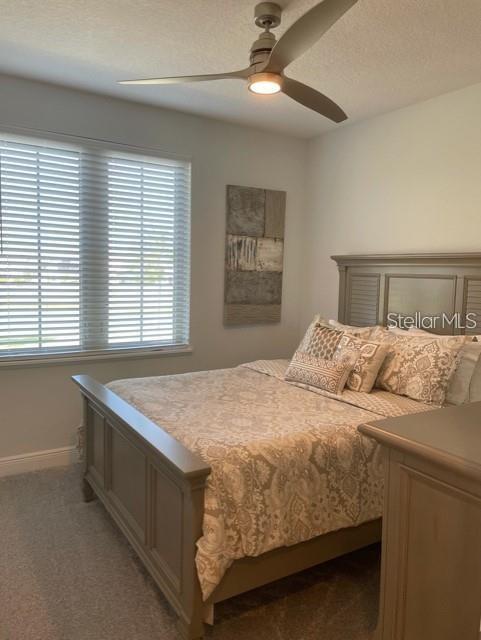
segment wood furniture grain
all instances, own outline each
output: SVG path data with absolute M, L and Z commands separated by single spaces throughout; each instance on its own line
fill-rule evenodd
M 330 533 L 296 545 L 276 549 L 256 557 L 245 558 L 235 561 L 209 599 L 203 603 L 195 565 L 196 541 L 201 537 L 204 508 L 204 487 L 211 468 L 161 428 L 105 387 L 88 376 L 78 375 L 73 378 L 81 391 L 84 404 L 85 456 L 84 496 L 87 501 L 98 496 L 131 544 L 163 593 L 179 616 L 178 628 L 183 638 L 190 640 L 203 636 L 204 621 L 213 622 L 213 604 L 378 541 L 382 532 L 380 519 Z
M 358 427 L 362 433 L 377 440 L 385 449 L 385 488 L 380 613 L 376 640 L 479 640 L 481 611 L 481 402 L 369 423 Z

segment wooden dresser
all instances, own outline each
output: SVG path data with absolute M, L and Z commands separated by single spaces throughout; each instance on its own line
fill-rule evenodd
M 380 612 L 376 640 L 479 640 L 481 609 L 481 402 L 472 404 L 373 422 L 358 427 L 362 433 L 377 440 L 385 448 L 385 490 Z

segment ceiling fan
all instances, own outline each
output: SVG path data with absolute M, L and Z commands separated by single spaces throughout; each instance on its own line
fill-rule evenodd
M 274 2 L 262 2 L 255 7 L 255 24 L 264 30 L 252 46 L 250 52 L 250 67 L 239 71 L 216 74 L 143 79 L 121 81 L 120 84 L 159 85 L 228 79 L 237 79 L 246 80 L 250 91 L 257 94 L 273 94 L 282 92 L 297 102 L 337 123 L 347 120 L 345 112 L 329 98 L 316 90 L 285 75 L 284 69 L 307 50 L 358 1 L 356 0 L 325 0 L 312 8 L 287 29 L 277 42 L 270 30 L 278 26 L 281 21 L 281 7 Z

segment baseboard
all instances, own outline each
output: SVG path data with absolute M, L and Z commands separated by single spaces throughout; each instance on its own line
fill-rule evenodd
M 78 454 L 76 446 L 69 446 L 56 449 L 40 451 L 13 456 L 0 458 L 0 477 L 19 474 L 48 468 L 52 467 L 65 466 L 72 464 L 78 461 Z

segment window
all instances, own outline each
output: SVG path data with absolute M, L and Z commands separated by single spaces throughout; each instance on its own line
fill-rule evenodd
M 0 135 L 0 356 L 28 356 L 54 353 L 89 352 L 117 349 L 187 345 L 189 340 L 190 218 L 190 167 L 188 163 L 114 151 L 101 147 L 46 143 Z

